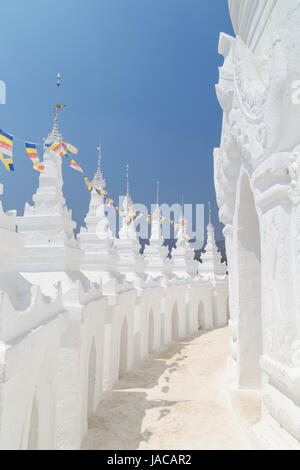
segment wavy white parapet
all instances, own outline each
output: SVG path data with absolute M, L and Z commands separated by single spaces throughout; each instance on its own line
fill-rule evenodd
M 13 343 L 16 339 L 25 334 L 38 327 L 58 314 L 64 311 L 62 299 L 62 294 L 61 285 L 57 284 L 57 295 L 53 300 L 43 295 L 39 286 L 32 286 L 30 304 L 25 310 L 16 310 L 12 303 L 8 295 L 5 291 L 0 292 L 0 341 L 7 343 Z

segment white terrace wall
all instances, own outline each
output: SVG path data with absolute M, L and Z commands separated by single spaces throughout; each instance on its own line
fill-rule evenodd
M 125 373 L 150 354 L 166 346 L 170 343 L 202 328 L 226 325 L 226 288 L 218 291 L 217 286 L 208 281 L 174 280 L 166 282 L 150 281 L 137 289 L 125 283 L 127 289 L 103 297 L 101 289 L 84 292 L 80 282 L 62 296 L 65 311 L 59 311 L 40 323 L 34 320 L 34 327 L 16 338 L 7 336 L 4 342 L 0 342 L 0 401 L 1 405 L 0 422 L 0 448 L 17 449 L 79 449 L 87 430 L 88 416 L 94 413 L 101 400 L 103 390 L 111 388 L 121 375 Z M 223 301 L 213 302 L 216 288 Z M 2 307 L 7 311 L 7 301 L 2 299 Z
M 202 285 L 201 281 L 190 286 L 184 281 L 171 281 L 171 285 L 166 287 L 157 281 L 151 281 L 141 289 L 131 288 L 114 295 L 110 295 L 89 304 L 81 310 L 73 309 L 69 306 L 70 323 L 67 331 L 62 337 L 58 360 L 57 438 L 57 449 L 78 449 L 87 431 L 87 419 L 95 410 L 101 400 L 102 391 L 110 389 L 119 378 L 150 354 L 165 347 L 173 341 L 198 330 L 198 306 L 203 298 L 204 313 L 202 329 L 226 325 L 226 298 L 223 299 L 223 304 L 213 304 L 213 285 L 207 282 Z M 186 306 L 187 292 L 191 305 L 188 331 L 186 320 Z M 224 318 L 224 323 L 214 323 L 214 319 Z
M 232 384 L 239 388 L 260 390 L 262 395 L 261 423 L 255 427 L 253 437 L 256 446 L 264 448 L 300 448 L 300 292 L 299 288 L 300 270 L 299 256 L 300 210 L 300 18 L 299 0 L 278 1 L 274 0 L 229 0 L 229 6 L 236 38 L 224 34 L 220 36 L 219 51 L 224 57 L 224 64 L 220 69 L 220 79 L 216 89 L 218 98 L 223 110 L 223 127 L 220 147 L 214 151 L 215 182 L 220 218 L 225 225 L 224 231 L 228 261 L 230 304 L 230 339 L 231 357 L 229 370 Z

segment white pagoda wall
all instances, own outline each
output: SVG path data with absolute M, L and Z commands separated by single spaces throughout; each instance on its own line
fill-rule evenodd
M 88 305 L 81 313 L 82 324 L 70 326 L 62 339 L 58 359 L 59 380 L 57 406 L 57 449 L 78 449 L 87 431 L 87 419 L 91 412 L 88 408 L 89 377 L 94 377 L 96 391 L 93 404 L 93 412 L 101 400 L 102 389 L 109 390 L 119 378 L 150 354 L 163 348 L 174 341 L 198 330 L 199 326 L 197 307 L 202 298 L 204 304 L 205 318 L 202 329 L 226 325 L 227 321 L 214 325 L 212 299 L 212 285 L 208 283 L 204 286 L 195 283 L 191 290 L 185 281 L 176 281 L 176 285 L 163 287 L 156 283 L 142 289 L 130 289 L 115 296 L 108 296 L 105 300 Z M 186 330 L 186 297 L 188 288 L 190 294 L 191 310 L 190 327 Z M 90 358 L 93 339 L 94 339 L 97 355 L 96 368 Z M 177 308 L 177 334 L 174 335 L 174 319 L 173 314 L 175 304 Z M 220 310 L 224 311 L 226 304 L 226 297 Z M 222 318 L 222 313 L 216 312 L 216 318 Z
M 0 377 L 0 449 L 4 450 L 45 449 L 55 449 L 56 418 L 57 388 L 57 380 L 56 361 L 60 338 L 67 325 L 67 318 L 66 313 L 62 313 L 45 323 L 41 323 L 37 328 L 23 334 L 11 342 L 7 342 L 1 353 Z M 2 350 L 3 344 L 0 340 L 0 346 Z
M 215 182 L 220 218 L 224 225 L 229 276 L 230 310 L 230 342 L 231 356 L 229 368 L 232 387 L 261 390 L 261 422 L 253 429 L 253 439 L 256 446 L 263 448 L 300 448 L 300 387 L 300 324 L 299 269 L 300 147 L 300 108 L 295 91 L 300 88 L 300 13 L 298 1 L 287 0 L 283 2 L 268 0 L 230 0 L 228 4 L 237 38 L 222 34 L 220 35 L 219 51 L 224 57 L 224 64 L 220 69 L 220 79 L 216 88 L 218 98 L 223 110 L 223 126 L 220 148 L 215 150 Z
M 211 283 L 179 281 L 175 280 L 164 286 L 157 282 L 151 282 L 140 289 L 130 288 L 117 294 L 99 297 L 98 299 L 79 303 L 74 301 L 74 295 L 63 297 L 65 312 L 41 324 L 38 328 L 9 346 L 1 360 L 2 374 L 0 384 L 0 449 L 79 449 L 87 430 L 88 416 L 94 413 L 102 397 L 103 390 L 111 388 L 121 375 L 132 368 L 150 354 L 165 347 L 173 341 L 198 330 L 199 326 L 198 313 L 198 306 L 201 301 L 204 307 L 204 317 L 200 327 L 207 328 L 225 325 L 227 321 L 214 323 L 214 319 L 222 318 L 226 297 L 221 308 L 214 314 L 213 297 L 212 292 L 214 288 Z M 126 321 L 128 330 L 123 328 Z M 187 311 L 190 317 L 187 322 Z

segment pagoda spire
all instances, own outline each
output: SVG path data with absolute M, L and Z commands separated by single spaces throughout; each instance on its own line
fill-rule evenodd
M 215 240 L 214 231 L 214 227 L 212 223 L 211 210 L 211 203 L 212 202 L 208 201 L 208 206 L 209 220 L 207 226 L 207 239 L 205 247 L 205 251 L 201 254 L 201 258 L 202 262 L 199 266 L 198 273 L 205 276 L 216 275 L 226 275 L 226 264 L 221 263 L 221 256 L 218 250 Z
M 208 201 L 208 205 L 209 217 L 209 225 L 212 225 L 211 212 L 211 203 L 212 202 Z
M 39 174 L 39 184 L 36 192 L 32 197 L 34 205 L 25 204 L 24 215 L 17 218 L 18 231 L 26 235 L 25 247 L 21 250 L 18 260 L 18 270 L 25 272 L 47 272 L 49 265 L 53 271 L 78 271 L 82 254 L 74 234 L 76 223 L 72 218 L 72 211 L 68 209 L 63 193 L 62 157 L 54 152 L 45 144 L 43 157 L 44 171 Z M 57 74 L 57 94 L 55 110 L 54 127 L 44 144 L 51 143 L 61 140 L 61 136 L 58 129 L 58 110 L 65 106 L 58 103 L 60 83 L 60 74 Z
M 129 166 L 127 163 L 126 168 L 126 194 L 127 198 L 130 198 L 129 189 Z
M 54 120 L 53 129 L 45 140 L 45 144 L 48 144 L 54 142 L 58 142 L 62 141 L 62 136 L 60 132 L 59 133 L 58 120 L 58 109 L 61 109 L 65 107 L 65 105 L 59 104 L 59 93 L 61 82 L 61 76 L 59 72 L 57 75 L 57 84 L 56 101 L 54 117 Z
M 95 187 L 100 190 L 102 190 L 105 188 L 106 184 L 106 182 L 102 174 L 101 167 L 101 157 L 102 159 L 101 150 L 101 146 L 99 141 L 99 146 L 97 147 L 98 153 L 98 158 L 97 169 L 93 179 L 92 182 L 94 186 Z

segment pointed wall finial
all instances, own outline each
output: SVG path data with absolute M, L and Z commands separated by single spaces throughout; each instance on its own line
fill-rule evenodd
M 126 192 L 128 198 L 129 196 L 129 166 L 127 163 L 126 168 Z
M 98 163 L 97 168 L 100 172 L 101 166 L 100 167 L 101 158 L 101 144 L 99 139 L 99 144 L 97 148 L 98 152 Z
M 209 224 L 211 224 L 211 203 L 212 202 L 208 201 L 209 216 Z
M 106 184 L 105 178 L 103 176 L 101 170 L 101 149 L 102 151 L 101 145 L 99 140 L 99 144 L 97 148 L 98 153 L 98 157 L 97 168 L 96 172 L 92 181 L 93 184 L 97 189 L 102 190 L 105 188 Z
M 157 207 L 159 204 L 159 187 L 160 183 L 158 179 L 157 182 L 157 189 L 156 202 Z
M 61 77 L 60 73 L 57 73 L 57 90 L 56 105 L 60 104 L 59 103 L 59 90 L 61 82 Z
M 51 132 L 45 140 L 45 143 L 51 143 L 57 141 L 59 142 L 62 141 L 62 136 L 59 131 L 58 124 L 58 109 L 62 109 L 66 106 L 62 104 L 59 104 L 59 91 L 61 83 L 61 77 L 60 73 L 57 73 L 57 79 L 56 86 L 57 84 L 56 99 L 55 112 L 54 119 L 54 123 L 53 128 Z
M 184 217 L 184 195 L 182 192 L 182 199 L 181 197 L 182 201 L 181 199 L 182 213 L 182 220 Z

